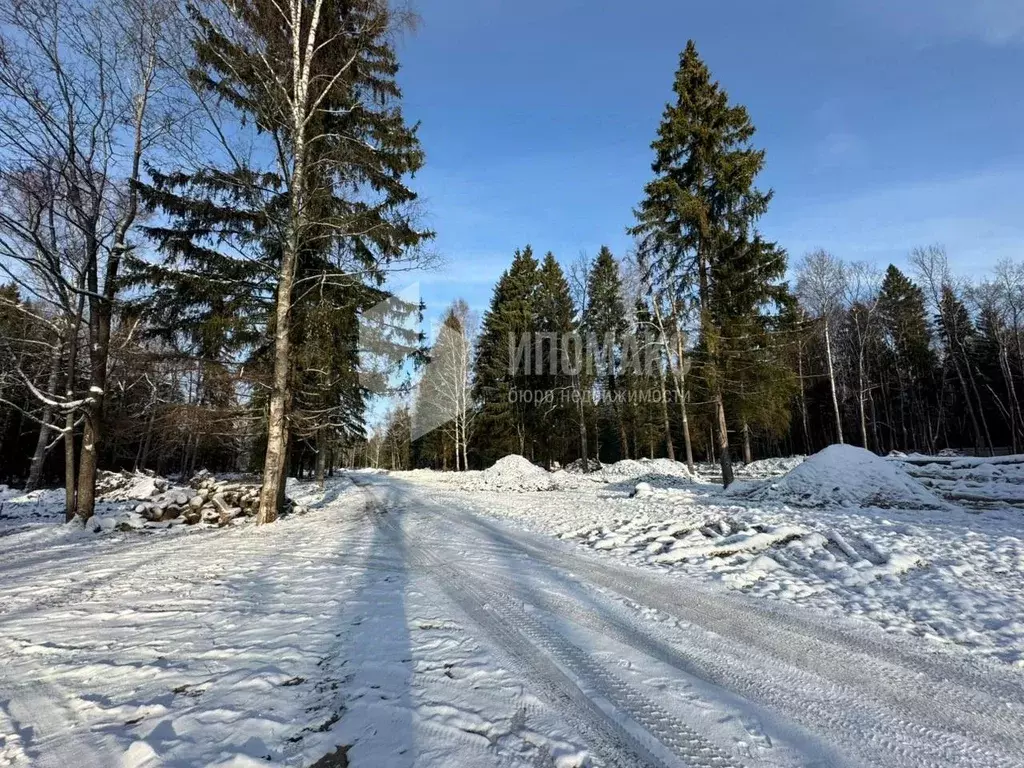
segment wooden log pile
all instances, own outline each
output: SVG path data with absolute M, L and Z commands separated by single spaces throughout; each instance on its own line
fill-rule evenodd
M 188 488 L 172 488 L 166 480 L 159 478 L 152 484 L 138 483 L 138 475 L 127 473 L 104 473 L 103 483 L 110 497 L 131 493 L 131 488 L 142 488 L 144 494 L 153 494 L 148 498 L 140 498 L 133 510 L 148 523 L 175 523 L 193 525 L 202 523 L 224 527 L 236 519 L 255 517 L 258 511 L 261 491 L 259 482 L 238 480 L 219 480 L 209 472 L 201 471 L 190 480 Z M 306 509 L 286 498 L 283 514 L 305 514 Z

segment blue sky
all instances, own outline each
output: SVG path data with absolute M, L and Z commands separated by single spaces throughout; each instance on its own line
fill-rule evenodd
M 1024 257 L 1024 129 L 1024 2 L 1020 0 L 825 0 L 680 2 L 671 0 L 417 0 L 422 26 L 399 44 L 407 118 L 419 121 L 428 164 L 415 181 L 446 266 L 420 278 L 432 316 L 457 295 L 481 311 L 514 249 L 530 242 L 539 253 L 552 250 L 565 264 L 583 250 L 593 255 L 604 242 L 620 255 L 632 245 L 625 232 L 650 174 L 650 148 L 681 52 L 690 37 L 732 100 L 746 105 L 758 130 L 755 143 L 768 151 L 762 186 L 775 189 L 775 202 L 760 227 L 789 250 L 792 262 L 814 247 L 825 247 L 841 257 L 902 265 L 910 248 L 939 241 L 947 246 L 954 268 L 965 274 L 981 271 L 1003 257 Z

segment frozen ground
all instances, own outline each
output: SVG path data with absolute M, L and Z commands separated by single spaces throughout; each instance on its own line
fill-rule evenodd
M 789 506 L 761 487 L 759 501 L 731 498 L 669 466 L 644 471 L 517 492 L 512 465 L 500 474 L 505 490 L 485 490 L 479 475 L 468 481 L 429 473 L 355 473 L 332 483 L 322 495 L 302 486 L 290 492 L 312 511 L 258 530 L 250 524 L 89 534 L 28 516 L 31 499 L 8 503 L 8 531 L 0 545 L 0 765 L 78 766 L 311 765 L 341 748 L 352 766 L 622 766 L 985 766 L 1024 766 L 1024 670 L 1020 670 L 1021 551 L 1017 510 L 988 508 L 980 515 L 946 503 L 934 509 Z M 651 490 L 631 498 L 638 476 Z

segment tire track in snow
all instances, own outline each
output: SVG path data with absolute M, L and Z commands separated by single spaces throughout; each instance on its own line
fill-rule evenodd
M 595 584 L 636 602 L 648 605 L 687 622 L 713 623 L 721 628 L 732 628 L 737 607 L 764 625 L 772 625 L 773 635 L 754 638 L 762 644 L 769 644 L 773 653 L 782 658 L 799 658 L 788 653 L 791 637 L 816 644 L 829 643 L 846 653 L 862 654 L 865 662 L 877 664 L 883 659 L 891 660 L 889 666 L 959 685 L 968 690 L 985 690 L 1012 701 L 1024 702 L 1024 680 L 1019 672 L 1002 666 L 997 673 L 990 661 L 971 657 L 956 649 L 930 647 L 925 651 L 908 652 L 908 646 L 870 627 L 858 627 L 861 631 L 848 631 L 841 625 L 852 626 L 855 621 L 844 617 L 838 627 L 823 622 L 820 613 L 789 605 L 758 600 L 746 600 L 740 606 L 735 594 L 712 594 L 706 585 L 689 581 L 684 577 L 671 586 L 665 580 L 666 570 L 628 565 L 608 555 L 566 548 L 562 542 L 542 534 L 530 534 L 517 538 L 485 513 L 478 513 L 465 497 L 448 493 L 444 498 L 455 502 L 455 508 L 446 505 L 444 514 L 429 509 L 435 517 L 450 522 L 453 515 L 480 531 L 503 550 L 511 549 L 559 570 L 584 576 Z M 685 600 L 681 600 L 677 588 L 681 583 L 689 587 Z M 772 642 L 779 633 L 785 635 L 785 641 Z M 859 680 L 873 679 L 865 672 Z M 441 506 L 437 500 L 431 500 L 430 505 Z
M 927 652 L 907 652 L 907 645 L 866 625 L 855 632 L 828 623 L 833 618 L 795 607 L 750 600 L 738 601 L 735 595 L 714 593 L 683 578 L 670 584 L 661 570 L 624 565 L 611 558 L 578 553 L 559 547 L 560 542 L 516 538 L 475 514 L 461 510 L 453 513 L 462 521 L 518 553 L 564 573 L 570 573 L 633 602 L 656 609 L 679 620 L 712 629 L 727 637 L 736 632 L 744 633 L 742 639 L 784 660 L 803 662 L 805 647 L 820 648 L 823 644 L 832 645 L 837 653 L 856 654 L 863 665 L 860 669 L 849 665 L 835 671 L 847 674 L 849 682 L 884 682 L 896 676 L 906 680 L 909 673 L 918 685 L 922 675 L 943 685 L 933 692 L 948 696 L 950 684 L 960 686 L 959 696 L 982 691 L 1022 705 L 1018 713 L 1024 713 L 1024 679 L 1018 671 L 966 656 L 962 651 L 929 648 Z M 424 510 L 449 523 L 453 511 Z M 737 624 L 736 611 L 742 611 L 747 620 Z M 1019 721 L 1007 721 L 1007 726 L 1019 731 Z M 689 588 L 683 598 L 678 587 L 683 584 Z M 772 628 L 768 635 L 761 631 L 766 627 Z
M 856 691 L 823 681 L 797 668 L 788 668 L 787 673 L 793 683 L 791 691 L 767 684 L 756 676 L 759 668 L 725 647 L 718 648 L 716 654 L 683 651 L 681 643 L 673 644 L 652 630 L 641 631 L 625 616 L 609 617 L 607 613 L 598 614 L 565 597 L 538 594 L 530 597 L 531 605 L 555 617 L 565 619 L 640 652 L 685 674 L 711 683 L 805 723 L 813 723 L 816 730 L 844 743 L 852 752 L 868 752 L 873 761 L 884 765 L 894 754 L 918 766 L 948 765 L 969 755 L 973 765 L 989 767 L 1002 764 L 984 744 L 978 745 L 977 733 L 964 728 L 957 737 L 939 731 L 922 728 L 913 736 L 923 736 L 927 744 L 911 745 L 907 743 L 908 728 L 881 705 L 864 700 Z M 871 711 L 873 718 L 867 728 L 850 711 Z M 807 697 L 799 692 L 823 687 L 825 695 L 819 698 Z M 926 716 L 931 713 L 918 711 L 917 715 Z
M 1022 690 L 1013 671 L 999 677 L 971 668 L 953 667 L 928 658 L 912 658 L 913 664 L 903 665 L 904 656 L 889 645 L 816 624 L 807 616 L 792 628 L 788 617 L 757 611 L 738 615 L 735 603 L 715 604 L 711 595 L 695 593 L 684 596 L 656 576 L 533 544 L 499 532 L 471 514 L 435 510 L 432 504 L 411 498 L 406 500 L 450 531 L 453 516 L 488 536 L 483 548 L 513 549 L 533 561 L 610 591 L 638 605 L 651 607 L 701 630 L 704 641 L 682 652 L 679 640 L 692 634 L 684 631 L 671 642 L 659 636 L 662 628 L 637 627 L 639 616 L 612 611 L 619 619 L 609 621 L 607 612 L 581 607 L 579 598 L 538 597 L 538 608 L 610 637 L 680 671 L 761 704 L 871 760 L 872 764 L 925 766 L 972 765 L 988 767 L 1024 765 L 1024 744 L 1020 735 Z M 515 581 L 483 568 L 483 591 L 515 590 Z M 456 562 L 465 553 L 453 551 L 450 534 L 423 537 Z M 788 684 L 778 685 L 778 677 L 765 673 L 765 662 L 784 666 Z
M 622 680 L 610 673 L 583 651 L 526 613 L 517 601 L 426 550 L 404 546 L 404 532 L 369 486 L 364 486 L 379 511 L 378 523 L 407 550 L 411 563 L 427 573 L 466 614 L 492 637 L 505 655 L 510 656 L 536 687 L 540 688 L 567 719 L 597 746 L 596 750 L 609 764 L 631 768 L 684 765 L 693 768 L 741 768 L 739 763 Z
M 29 758 L 29 763 L 40 768 L 110 768 L 118 759 L 99 743 L 91 731 L 75 728 L 76 721 L 65 705 L 68 695 L 54 684 L 40 680 L 14 686 L 3 685 L 9 700 L 6 704 L 11 727 L 15 729 L 21 743 L 19 750 Z

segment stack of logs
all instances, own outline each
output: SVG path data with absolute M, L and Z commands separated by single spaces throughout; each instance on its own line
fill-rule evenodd
M 140 502 L 134 511 L 150 522 L 167 522 L 179 519 L 186 524 L 193 525 L 201 522 L 225 527 L 238 517 L 255 517 L 258 511 L 260 498 L 260 487 L 258 483 L 247 483 L 238 481 L 218 480 L 210 473 L 203 471 L 192 478 L 189 484 L 195 492 L 191 497 L 184 491 L 171 492 L 151 501 Z M 286 498 L 282 513 L 303 514 L 308 510 Z

